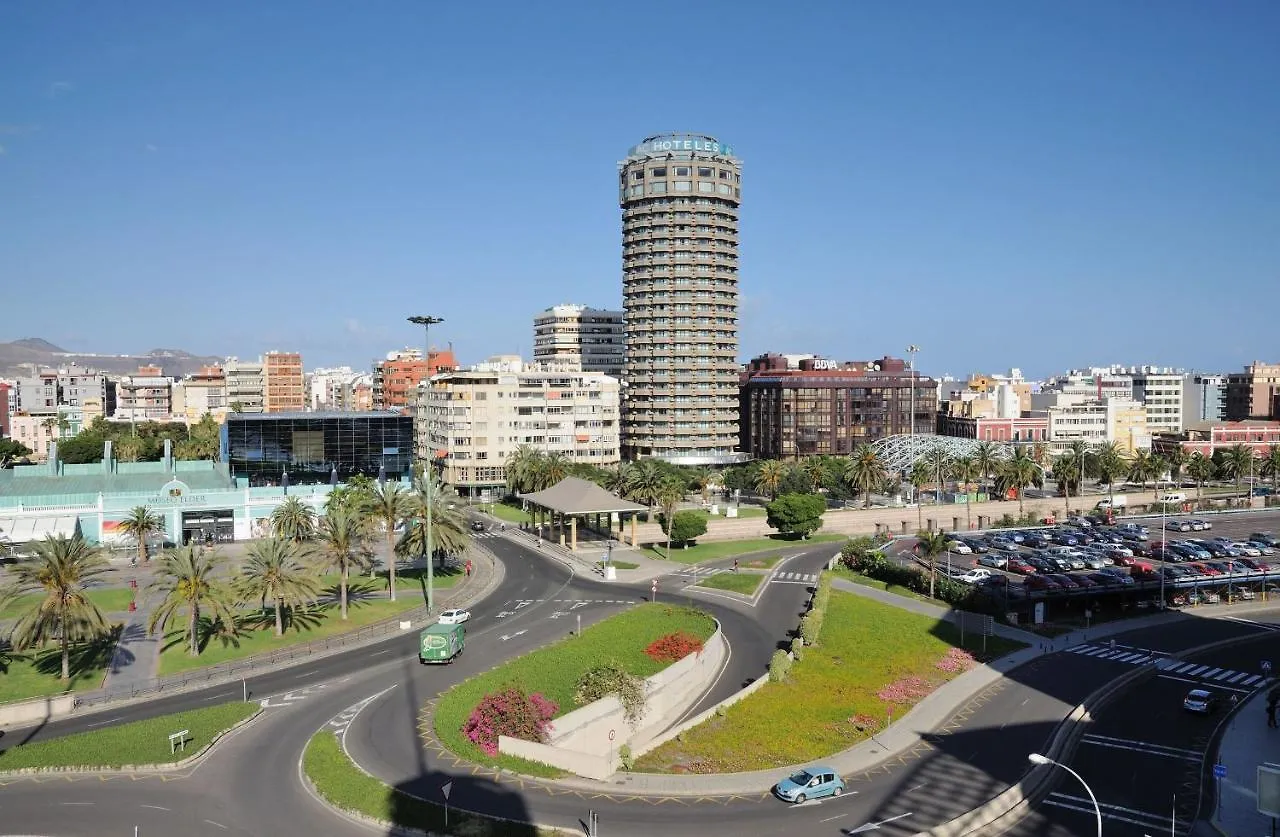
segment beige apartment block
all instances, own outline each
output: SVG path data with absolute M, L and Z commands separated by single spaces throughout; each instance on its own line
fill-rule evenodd
M 729 147 L 710 136 L 682 134 L 650 136 L 632 149 L 618 167 L 619 200 L 622 211 L 623 306 L 625 315 L 625 401 L 623 407 L 623 453 L 628 460 L 653 457 L 680 464 L 728 464 L 748 458 L 739 452 L 738 351 L 739 282 L 738 263 L 741 162 Z
M 228 396 L 226 375 L 220 366 L 202 367 L 199 372 L 175 383 L 173 389 L 173 409 L 175 417 L 183 418 L 187 423 L 198 422 L 205 414 L 210 415 L 220 422 L 224 420 L 228 409 Z
M 1233 421 L 1241 421 L 1251 419 L 1280 419 L 1280 364 L 1269 364 L 1255 361 L 1242 372 L 1228 375 L 1226 385 L 1226 419 Z
M 1075 402 L 1048 407 L 1048 431 L 1050 451 L 1055 454 L 1068 450 L 1073 442 L 1083 441 L 1092 449 L 1113 441 L 1125 452 L 1151 448 L 1152 438 L 1147 423 L 1145 406 L 1131 399 L 1107 398 L 1101 401 Z
M 172 399 L 172 379 L 160 375 L 158 367 L 140 367 L 138 375 L 124 376 L 117 381 L 115 419 L 127 421 L 168 421 L 173 414 Z
M 561 304 L 549 308 L 534 316 L 534 338 L 533 359 L 534 363 L 575 365 L 586 371 L 600 372 L 621 379 L 624 371 L 624 312 L 604 310 L 573 304 Z
M 302 357 L 299 353 L 279 352 L 267 352 L 263 359 L 264 399 L 264 413 L 303 412 L 306 404 L 306 391 Z
M 465 494 L 479 493 L 506 485 L 506 460 L 522 445 L 547 453 L 562 455 L 571 462 L 602 466 L 616 465 L 620 460 L 619 433 L 619 381 L 600 372 L 586 372 L 570 367 L 526 364 L 517 356 L 498 356 L 465 370 L 438 373 L 420 387 L 415 410 L 416 457 L 420 460 L 436 458 L 443 467 L 442 479 Z
M 250 414 L 264 413 L 265 386 L 263 365 L 261 361 L 241 361 L 237 358 L 229 357 L 223 366 L 225 376 L 227 393 L 227 405 L 229 411 Z
M 50 444 L 56 441 L 59 435 L 58 416 L 53 413 L 29 413 L 20 410 L 10 418 L 10 437 L 31 450 L 33 459 L 42 461 L 48 458 Z

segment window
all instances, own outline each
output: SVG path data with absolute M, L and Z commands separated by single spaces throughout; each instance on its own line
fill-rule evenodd
M 717 189 L 718 194 L 725 195 L 731 194 L 731 189 L 728 185 L 724 184 L 718 184 Z
M 656 182 L 651 182 L 649 185 L 649 190 L 650 194 L 664 194 L 667 190 L 667 183 L 660 181 Z M 727 190 L 727 187 L 721 187 L 724 188 Z
M 719 170 L 719 179 L 724 180 L 729 180 L 731 175 L 730 171 L 724 170 Z
M 698 177 L 713 177 L 713 169 L 709 167 L 698 167 Z
M 666 177 L 667 173 L 667 169 L 664 167 L 660 168 L 656 168 L 651 171 L 651 177 Z
M 676 181 L 674 184 L 674 191 L 679 192 L 687 192 L 691 191 L 691 181 Z
M 636 181 L 642 181 L 644 178 L 644 174 L 643 170 L 637 170 L 632 173 L 632 179 Z
M 698 185 L 700 193 L 714 193 L 715 185 L 712 181 L 699 181 Z
M 675 172 L 677 177 L 686 177 L 690 175 L 690 167 L 676 167 Z

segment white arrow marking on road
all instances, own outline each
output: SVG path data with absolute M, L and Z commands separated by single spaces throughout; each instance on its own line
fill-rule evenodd
M 564 611 L 555 611 L 547 618 L 553 619 L 557 619 L 565 615 L 568 615 L 568 612 Z
M 533 603 L 533 600 L 519 600 L 515 606 L 515 609 L 518 610 Z
M 503 635 L 499 638 L 503 641 L 506 641 L 513 638 L 520 636 L 528 632 L 526 630 L 522 630 L 515 633 L 508 635 Z
M 875 830 L 879 830 L 883 825 L 903 818 L 911 816 L 910 812 L 902 814 L 877 822 L 871 822 L 863 825 L 855 829 L 845 831 L 845 834 L 855 834 Z
M 515 615 L 513 611 L 503 611 L 495 616 L 500 619 L 507 617 L 511 615 Z
M 582 601 L 578 601 L 571 606 L 570 611 L 574 610 L 578 608 L 587 606 L 590 602 Z

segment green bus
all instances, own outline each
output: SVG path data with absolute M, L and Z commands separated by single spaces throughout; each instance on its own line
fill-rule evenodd
M 463 624 L 433 624 L 420 632 L 419 651 L 419 659 L 421 664 L 434 663 L 449 663 L 462 653 L 465 640 L 465 630 Z

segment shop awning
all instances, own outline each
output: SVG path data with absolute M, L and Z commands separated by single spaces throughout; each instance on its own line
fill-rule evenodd
M 78 533 L 78 518 L 74 515 L 0 517 L 0 535 L 12 543 L 22 543 L 42 540 L 50 535 L 72 537 Z

